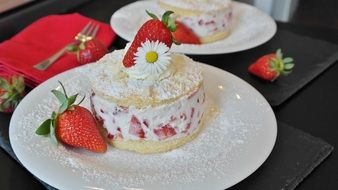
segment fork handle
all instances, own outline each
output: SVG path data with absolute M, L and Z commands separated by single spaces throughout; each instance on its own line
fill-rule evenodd
M 39 70 L 45 70 L 61 57 L 67 50 L 67 46 L 65 46 L 65 47 L 61 49 L 50 57 L 35 65 L 33 67 Z

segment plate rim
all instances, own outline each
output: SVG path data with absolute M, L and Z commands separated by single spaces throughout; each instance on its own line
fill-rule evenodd
M 208 67 L 212 70 L 216 70 L 219 72 L 223 72 L 224 74 L 236 79 L 236 80 L 241 82 L 248 88 L 252 91 L 253 90 L 263 100 L 273 117 L 273 126 L 269 126 L 273 128 L 272 141 L 266 148 L 266 155 L 262 156 L 262 160 L 259 160 L 259 163 L 251 170 L 246 172 L 246 175 L 243 175 L 243 177 L 237 177 L 232 184 L 224 188 L 229 188 L 237 184 L 245 179 L 249 176 L 253 174 L 257 169 L 261 167 L 263 163 L 267 160 L 272 151 L 274 147 L 276 142 L 278 129 L 277 126 L 277 122 L 275 114 L 271 106 L 260 92 L 248 83 L 239 77 L 225 70 L 218 68 L 214 66 L 202 63 L 199 63 L 203 68 Z M 15 110 L 11 118 L 9 126 L 9 137 L 11 146 L 16 156 L 21 163 L 23 167 L 27 169 L 32 175 L 37 177 L 39 180 L 43 181 L 48 184 L 54 184 L 50 186 L 59 188 L 63 188 L 60 182 L 59 185 L 53 186 L 55 183 L 51 183 L 47 180 L 43 179 L 45 177 L 37 176 L 31 171 L 35 169 L 34 168 L 26 166 L 30 163 L 26 160 L 25 160 L 23 155 L 17 152 L 20 152 L 19 148 L 15 142 L 13 145 L 13 135 L 15 135 L 13 131 L 14 119 L 21 117 L 17 113 L 21 109 L 20 104 L 18 105 L 18 109 Z M 84 67 L 87 65 L 84 65 L 58 74 L 42 83 L 36 87 L 30 92 L 26 96 L 23 101 L 28 101 L 28 97 L 29 98 L 35 94 L 38 93 L 39 89 L 48 84 L 57 81 L 57 79 L 65 77 L 70 74 L 75 73 L 80 67 Z
M 272 152 L 276 144 L 278 132 L 277 119 L 273 110 L 271 106 L 263 95 L 255 88 L 250 84 L 243 79 L 227 71 L 214 66 L 203 63 L 199 63 L 203 66 L 210 67 L 221 72 L 224 72 L 237 80 L 241 81 L 244 84 L 250 89 L 254 91 L 262 98 L 268 107 L 270 113 L 271 112 L 273 116 L 273 126 L 274 132 L 273 137 L 273 141 L 268 148 L 268 150 L 264 156 L 264 159 L 254 168 L 249 172 L 248 172 L 246 176 L 241 179 L 237 180 L 238 181 L 225 188 L 227 189 L 239 183 L 244 180 L 251 175 L 262 166 L 267 159 L 268 159 Z
M 244 47 L 235 49 L 231 49 L 226 51 L 221 51 L 220 47 L 217 51 L 212 51 L 214 52 L 206 51 L 199 50 L 197 51 L 184 51 L 176 50 L 175 44 L 172 48 L 172 51 L 179 53 L 181 53 L 193 55 L 211 55 L 226 54 L 244 51 L 250 49 L 254 48 L 267 42 L 272 39 L 277 32 L 277 26 L 276 22 L 271 16 L 255 7 L 255 6 L 246 3 L 234 1 L 232 3 L 237 6 L 246 7 L 248 7 L 254 9 L 257 11 L 266 18 L 273 29 L 268 33 L 265 36 L 265 38 L 259 38 L 259 40 L 256 40 L 252 45 L 248 45 Z M 139 1 L 134 2 L 124 5 L 126 6 L 121 7 L 114 12 L 110 18 L 110 24 L 111 28 L 115 31 L 117 35 L 128 42 L 129 42 L 133 39 L 129 39 L 129 36 L 124 35 L 124 31 L 123 33 L 119 28 L 120 27 L 115 27 L 114 20 L 117 14 L 122 10 L 129 6 L 135 5 L 136 4 L 140 4 L 140 2 L 144 1 L 148 3 L 153 3 L 156 1 L 152 0 L 141 0 Z M 181 44 L 181 46 L 185 46 L 184 49 L 189 49 L 189 47 L 194 46 L 196 45 L 186 44 Z M 220 41 L 220 42 L 227 39 L 226 37 L 225 39 L 221 40 Z

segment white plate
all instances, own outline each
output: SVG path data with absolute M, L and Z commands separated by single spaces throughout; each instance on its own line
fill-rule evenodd
M 66 148 L 62 145 L 56 146 L 47 138 L 35 135 L 35 131 L 39 124 L 50 115 L 52 111 L 57 109 L 57 100 L 51 95 L 50 91 L 58 86 L 58 80 L 64 83 L 70 94 L 76 92 L 89 93 L 90 88 L 86 80 L 79 75 L 81 68 L 74 69 L 55 76 L 37 87 L 26 95 L 13 114 L 10 124 L 10 141 L 14 151 L 21 163 L 33 174 L 50 185 L 60 189 L 108 189 L 143 190 L 158 189 L 165 190 L 180 189 L 189 190 L 222 189 L 227 188 L 241 181 L 252 173 L 266 160 L 274 145 L 277 133 L 276 121 L 273 111 L 263 96 L 247 83 L 235 76 L 227 72 L 208 65 L 202 65 L 206 76 L 205 85 L 207 96 L 219 106 L 219 115 L 207 122 L 206 127 L 196 139 L 185 145 L 168 153 L 143 155 L 131 152 L 118 150 L 110 147 L 106 154 L 96 154 L 85 151 Z M 88 99 L 83 106 L 88 106 Z
M 233 11 L 234 19 L 232 32 L 227 38 L 213 43 L 197 45 L 182 44 L 178 46 L 174 44 L 171 50 L 177 52 L 191 54 L 218 54 L 236 52 L 252 48 L 264 43 L 273 37 L 276 32 L 277 27 L 275 21 L 268 15 L 250 5 L 233 1 Z M 144 22 L 150 18 L 144 10 L 148 10 L 157 14 L 161 13 L 155 1 L 138 1 L 133 3 L 132 3 L 125 6 L 116 11 L 112 16 L 110 22 L 112 27 L 117 34 L 128 41 L 132 41 L 139 28 Z

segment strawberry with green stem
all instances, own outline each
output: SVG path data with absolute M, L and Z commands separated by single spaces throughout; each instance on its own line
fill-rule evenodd
M 21 76 L 12 76 L 10 77 L 0 77 L 0 112 L 4 112 L 8 113 L 13 111 L 22 99 L 24 96 L 25 91 L 24 78 Z
M 66 93 L 64 86 L 60 82 L 63 92 L 56 90 L 52 90 L 52 92 L 57 98 L 61 104 L 57 112 L 53 112 L 50 118 L 44 121 L 39 127 L 36 131 L 36 134 L 41 135 L 49 135 L 56 144 L 60 141 L 65 144 L 75 147 L 82 148 L 95 152 L 102 153 L 107 150 L 107 146 L 98 129 L 96 121 L 93 116 L 91 112 L 87 109 L 78 105 L 85 99 L 83 98 L 78 104 L 74 104 L 78 95 L 78 94 L 73 95 L 69 97 Z
M 265 80 L 272 81 L 273 81 L 281 75 L 287 76 L 287 75 L 291 73 L 293 68 L 294 68 L 293 58 L 288 57 L 284 58 L 281 49 L 277 49 L 276 53 L 265 55 L 261 57 L 252 64 L 249 66 L 248 71 L 252 74 L 261 78 Z
M 158 41 L 163 43 L 168 47 L 170 48 L 173 42 L 177 43 L 173 37 L 172 34 L 176 29 L 175 20 L 171 17 L 169 16 L 173 13 L 172 11 L 168 11 L 164 13 L 161 20 L 155 15 L 147 11 L 147 13 L 152 19 L 144 23 L 139 30 L 136 35 L 131 45 L 127 51 L 124 57 L 123 61 L 123 65 L 127 68 L 131 67 L 136 64 L 135 63 L 135 55 L 137 51 L 137 50 L 141 45 L 143 43 L 147 40 L 152 41 Z

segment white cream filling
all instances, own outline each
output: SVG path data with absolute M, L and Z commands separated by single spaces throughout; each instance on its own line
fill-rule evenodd
M 204 107 L 205 95 L 203 87 L 200 87 L 197 92 L 182 97 L 176 101 L 169 104 L 153 107 L 150 106 L 146 108 L 140 109 L 134 107 L 124 108 L 119 107 L 115 103 L 107 101 L 98 96 L 95 95 L 91 97 L 91 102 L 96 113 L 96 116 L 103 119 L 103 125 L 111 135 L 117 136 L 120 132 L 124 140 L 140 140 L 141 138 L 133 134 L 130 134 L 131 118 L 134 116 L 140 121 L 142 129 L 144 132 L 145 136 L 144 140 L 160 141 L 161 139 L 155 134 L 154 129 L 158 129 L 168 124 L 175 129 L 176 134 L 164 140 L 168 140 L 186 136 L 194 131 L 199 125 L 204 112 Z M 186 127 L 190 124 L 190 128 Z
M 232 16 L 232 8 L 230 7 L 224 11 L 212 12 L 194 16 L 181 16 L 177 19 L 179 20 L 187 26 L 192 29 L 197 36 L 202 37 L 209 36 L 214 34 L 218 32 L 222 32 L 229 31 L 231 26 Z

